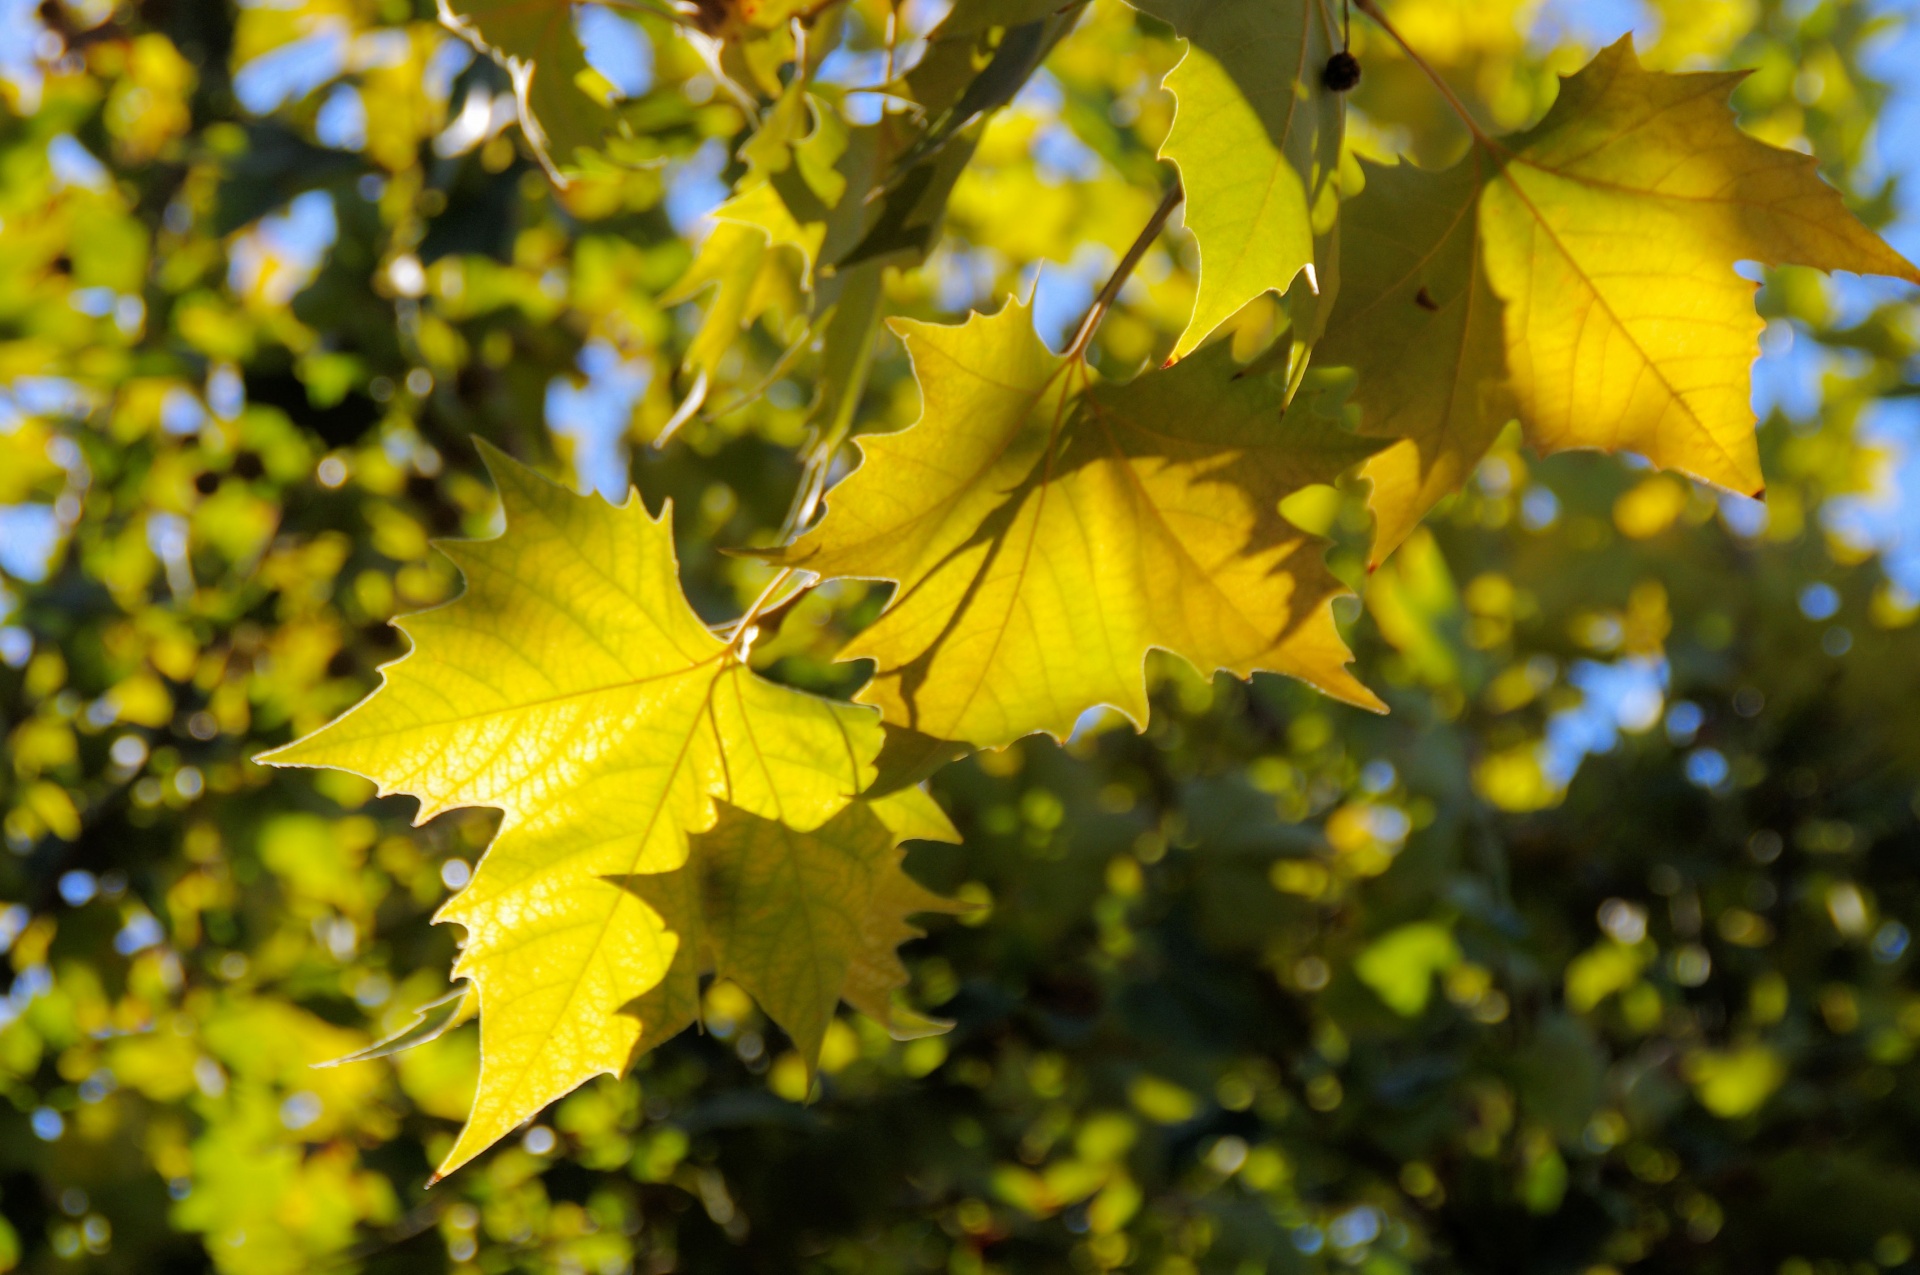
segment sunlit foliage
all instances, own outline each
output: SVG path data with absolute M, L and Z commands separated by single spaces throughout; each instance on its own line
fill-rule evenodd
M 1314 481 L 1286 500 L 1288 527 L 1332 542 L 1327 571 L 1363 598 L 1333 611 L 1385 718 L 1265 673 L 1245 682 L 1153 657 L 1144 735 L 1113 713 L 946 765 L 929 782 L 962 839 L 910 841 L 904 876 L 957 901 L 870 994 L 818 1022 L 786 1013 L 762 952 L 675 983 L 703 1025 L 568 1096 L 430 1191 L 473 1105 L 480 1031 L 449 979 L 460 929 L 427 922 L 473 875 L 500 816 L 468 808 L 410 827 L 417 806 L 340 772 L 266 769 L 249 759 L 336 719 L 407 646 L 388 620 L 453 599 L 462 579 L 428 541 L 503 530 L 476 436 L 581 491 L 671 501 L 689 627 L 764 611 L 738 677 L 847 700 L 868 670 L 833 658 L 881 614 L 885 584 L 839 579 L 783 603 L 765 554 L 835 503 L 831 484 L 923 413 L 906 348 L 880 317 L 949 323 L 1030 296 L 1033 330 L 1061 350 L 1182 160 L 1174 7 L 1005 5 L 977 23 L 855 0 L 793 34 L 792 6 L 703 6 L 688 28 L 650 7 L 584 8 L 544 37 L 589 65 L 522 79 L 528 104 L 565 103 L 535 150 L 521 126 L 514 74 L 472 46 L 508 39 L 475 3 L 465 36 L 396 0 L 147 5 L 0 6 L 0 699 L 7 706 L 0 928 L 10 979 L 0 1012 L 0 1268 L 130 1270 L 1542 1271 L 1903 1269 L 1920 1234 L 1912 1107 L 1920 1009 L 1908 938 L 1920 921 L 1913 416 L 1919 328 L 1912 289 L 1785 266 L 1758 273 L 1761 504 L 1611 458 L 1530 452 L 1547 438 L 1494 428 L 1436 509 L 1377 570 L 1364 480 Z M 1656 72 L 1756 67 L 1732 98 L 1749 135 L 1811 154 L 1867 225 L 1883 230 L 1912 196 L 1887 82 L 1914 60 L 1895 5 L 1671 1 L 1642 14 L 1639 57 Z M 1560 86 L 1632 20 L 1582 5 L 1406 0 L 1381 6 L 1491 136 L 1537 126 Z M 1345 163 L 1470 164 L 1475 141 L 1401 50 L 1356 9 Z M 1155 238 L 1087 349 L 1105 394 L 1172 353 L 1205 290 L 1205 224 Z M 1318 320 L 1300 290 L 1225 304 L 1231 355 L 1283 361 Z M 1011 25 L 1042 23 L 1044 66 L 970 123 L 952 111 Z M 903 196 L 863 202 L 881 164 L 949 120 Z M 720 821 L 697 863 L 744 858 L 764 827 Z M 941 832 L 925 814 L 858 843 L 890 870 L 894 837 Z M 951 753 L 879 757 L 901 793 Z M 324 1068 L 420 1021 L 408 1049 Z M 1302 395 L 1347 392 L 1329 358 Z

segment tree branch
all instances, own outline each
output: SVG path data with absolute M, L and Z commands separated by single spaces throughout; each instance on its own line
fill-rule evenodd
M 1082 356 L 1101 320 L 1114 301 L 1125 282 L 1164 227 L 1171 214 L 1184 198 L 1183 188 L 1177 178 L 1091 305 L 1066 353 L 1068 359 Z

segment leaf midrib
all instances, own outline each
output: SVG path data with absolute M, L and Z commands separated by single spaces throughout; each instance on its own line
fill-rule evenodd
M 1035 505 L 1025 533 L 1025 543 L 1014 577 L 1009 603 L 1000 616 L 994 629 L 992 641 L 981 664 L 983 670 L 991 667 L 1011 623 L 1011 618 L 1023 594 L 1035 547 L 1048 493 L 1052 486 L 1053 466 L 1060 449 L 1058 444 L 1065 427 L 1071 392 L 1063 385 L 1041 461 L 1041 476 L 1035 494 Z M 1023 424 L 1055 378 L 1077 365 L 1085 372 L 1085 362 L 1074 359 L 1061 359 L 1039 391 L 1022 410 Z M 955 724 L 968 712 L 987 680 L 984 674 L 974 678 L 954 714 Z M 990 568 L 990 557 L 981 567 L 982 574 Z
M 689 725 L 660 790 L 660 796 L 635 842 L 635 849 L 624 875 L 635 875 L 659 820 L 670 802 L 670 797 L 694 738 L 711 707 L 714 689 L 725 672 L 724 668 L 709 684 L 701 708 L 688 716 Z M 626 891 L 615 888 L 584 958 L 579 961 L 559 1009 L 549 1016 L 543 1036 L 550 1036 L 571 1010 L 589 969 L 600 957 L 608 930 L 628 896 Z M 501 1097 L 508 1100 L 523 1093 L 532 1067 L 530 1063 L 517 1069 L 509 1089 Z M 716 740 L 723 752 L 725 743 Z

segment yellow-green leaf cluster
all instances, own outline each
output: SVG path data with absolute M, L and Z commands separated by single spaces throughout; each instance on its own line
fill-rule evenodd
M 1920 282 L 1920 273 L 1853 217 L 1807 155 L 1769 146 L 1739 131 L 1726 102 L 1740 75 L 1650 73 L 1623 39 L 1565 82 L 1559 99 L 1540 125 L 1510 138 L 1479 137 L 1461 163 L 1447 172 L 1371 168 L 1366 191 L 1347 210 L 1342 295 L 1320 355 L 1358 369 L 1364 432 L 1399 441 L 1368 463 L 1378 527 L 1375 559 L 1397 546 L 1431 505 L 1465 479 L 1507 420 L 1517 416 L 1530 444 L 1542 452 L 1579 448 L 1626 451 L 1745 495 L 1762 492 L 1749 378 L 1762 324 L 1753 306 L 1754 284 L 1734 271 L 1739 260 L 1891 275 Z
M 1193 309 L 1164 366 L 1119 383 L 1100 378 L 1085 355 L 1094 324 L 1120 291 L 1116 278 L 1067 354 L 1048 350 L 1023 303 L 953 325 L 896 320 L 921 396 L 917 423 L 861 439 L 862 461 L 803 535 L 865 387 L 892 264 L 926 256 L 986 115 L 1009 102 L 1074 17 L 1057 7 L 986 0 L 957 7 L 900 87 L 923 107 L 853 127 L 797 27 L 791 76 L 750 76 L 770 101 L 759 114 L 741 86 L 745 174 L 667 305 L 712 293 L 679 363 L 694 379 L 669 429 L 693 416 L 761 315 L 778 315 L 786 355 L 726 411 L 752 403 L 805 351 L 819 353 L 813 436 L 783 544 L 765 554 L 789 582 L 851 577 L 893 585 L 886 609 L 840 653 L 874 666 L 854 705 L 807 695 L 757 675 L 745 663 L 759 610 L 720 630 L 702 621 L 682 593 L 669 515 L 577 497 L 490 453 L 508 524 L 501 538 L 446 545 L 468 586 L 457 601 L 402 622 L 414 646 L 361 705 L 268 761 L 346 769 L 419 799 L 421 820 L 462 805 L 502 811 L 500 831 L 469 885 L 438 914 L 467 935 L 455 972 L 479 1003 L 482 1062 L 471 1118 L 440 1169 L 449 1173 L 556 1098 L 697 1021 L 709 974 L 746 989 L 813 1067 L 841 1001 L 906 1037 L 942 1028 L 903 1006 L 912 914 L 956 909 L 901 870 L 904 840 L 958 838 L 932 799 L 880 765 L 883 727 L 929 765 L 1040 731 L 1064 740 L 1088 711 L 1107 705 L 1145 725 L 1151 652 L 1174 654 L 1204 674 L 1282 672 L 1367 709 L 1385 707 L 1348 671 L 1324 540 L 1282 514 L 1290 498 L 1365 466 L 1376 520 L 1376 563 L 1470 473 L 1513 417 L 1537 450 L 1618 449 L 1745 493 L 1762 488 L 1748 386 L 1760 323 L 1740 260 L 1920 277 L 1852 216 L 1806 156 L 1743 135 L 1726 106 L 1737 75 L 1649 73 L 1623 41 L 1571 78 L 1539 125 L 1508 138 L 1479 133 L 1454 168 L 1371 167 L 1353 200 L 1342 89 L 1323 70 L 1338 48 L 1333 6 L 1308 0 L 1148 0 L 1186 45 L 1165 83 L 1179 103 L 1159 156 L 1177 166 L 1200 263 Z M 519 93 L 523 123 L 550 170 L 605 129 L 564 4 L 517 8 L 476 0 L 447 19 L 504 61 Z M 1463 958 L 1448 926 L 1416 921 L 1378 939 L 1353 967 L 1390 1009 L 1411 1019 Z M 1269 292 L 1292 292 L 1288 376 L 1211 336 Z M 1411 658 L 1431 634 L 1380 598 L 1381 633 Z M 1301 374 L 1316 340 L 1320 360 L 1356 374 L 1351 405 Z M 466 1011 L 458 1005 L 394 1041 L 425 1039 Z M 1170 201 L 1125 258 L 1122 274 L 1142 261 Z M 1451 682 L 1444 653 L 1417 661 L 1421 677 Z

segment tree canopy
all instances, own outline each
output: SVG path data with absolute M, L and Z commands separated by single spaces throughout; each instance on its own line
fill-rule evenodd
M 60 0 L 0 7 L 0 685 L 7 742 L 0 863 L 0 1270 L 408 1271 L 1531 1272 L 1905 1270 L 1916 1262 L 1920 704 L 1920 379 L 1912 14 L 1865 0 L 1580 5 L 1513 0 L 963 0 L 942 4 L 505 0 Z

